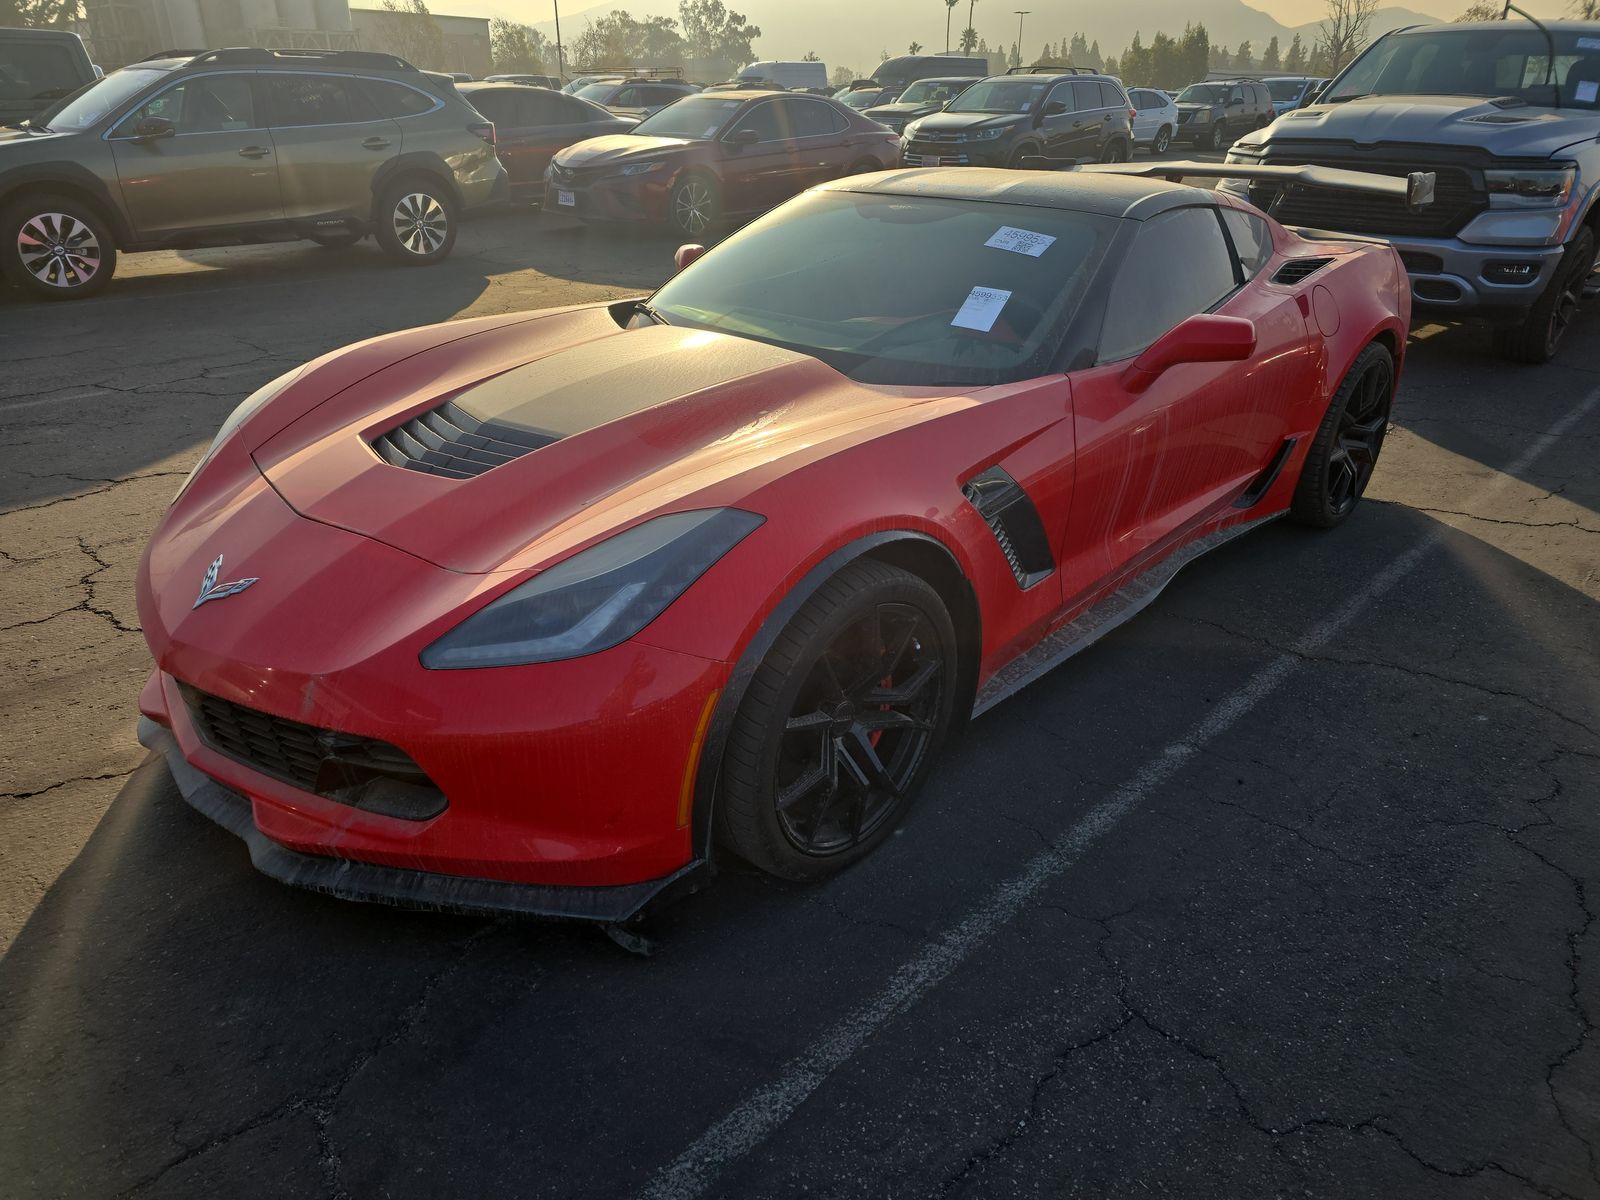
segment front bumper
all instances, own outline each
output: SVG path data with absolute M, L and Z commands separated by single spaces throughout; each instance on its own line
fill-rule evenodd
M 646 904 L 672 893 L 691 891 L 710 870 L 702 860 L 694 860 L 668 876 L 631 885 L 581 888 L 533 885 L 449 875 L 295 852 L 266 837 L 254 822 L 251 799 L 209 777 L 187 761 L 171 731 L 142 716 L 138 736 L 144 747 L 163 754 L 181 794 L 192 807 L 246 842 L 255 869 L 280 882 L 346 900 L 389 904 L 403 907 L 474 914 L 513 915 L 621 923 L 639 913 Z
M 565 181 L 548 172 L 545 179 L 543 211 L 573 216 L 583 220 L 600 222 L 661 224 L 667 221 L 672 172 L 664 170 L 637 176 L 616 175 L 590 180 L 581 178 Z M 569 196 L 571 203 L 561 203 Z
M 902 146 L 901 165 L 905 167 L 930 167 L 969 166 L 1004 167 L 1009 162 L 1013 139 L 1003 138 L 992 142 L 974 143 L 934 143 L 906 142 Z
M 1532 307 L 1554 276 L 1565 252 L 1563 246 L 1470 245 L 1454 239 L 1428 239 L 1396 236 L 1388 239 L 1399 252 L 1410 276 L 1414 307 L 1442 314 L 1453 312 L 1493 316 L 1497 311 L 1510 318 Z M 1526 265 L 1533 273 L 1513 283 L 1499 282 L 1493 276 L 1493 268 L 1503 264 Z

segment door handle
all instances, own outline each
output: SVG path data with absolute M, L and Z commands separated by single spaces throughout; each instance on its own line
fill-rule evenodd
M 365 139 L 362 143 L 363 147 L 372 150 L 378 150 L 386 148 L 391 144 L 389 139 L 375 136 Z
M 265 157 L 271 154 L 270 148 L 259 146 L 247 146 L 239 150 L 238 153 L 241 157 L 252 158 L 260 158 Z

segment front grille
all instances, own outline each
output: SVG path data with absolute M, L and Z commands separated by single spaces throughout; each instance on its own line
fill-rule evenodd
M 1272 277 L 1272 282 L 1283 285 L 1291 285 L 1299 283 L 1330 263 L 1332 259 L 1328 257 L 1309 257 L 1289 260 Z
M 443 811 L 448 803 L 440 790 L 405 752 L 385 742 L 310 726 L 239 705 L 182 683 L 180 688 L 199 736 L 212 749 L 255 770 L 297 788 L 352 807 L 409 820 L 426 820 Z
M 531 432 L 501 422 L 480 420 L 448 400 L 439 407 L 420 414 L 373 438 L 370 445 L 390 465 L 455 479 L 471 478 L 558 440 L 553 436 Z
M 1402 199 L 1329 189 L 1293 187 L 1278 201 L 1285 184 L 1256 181 L 1250 185 L 1250 199 L 1257 207 L 1270 211 L 1281 223 L 1378 236 L 1406 235 L 1436 237 L 1451 237 L 1487 206 L 1487 195 L 1476 186 L 1468 172 L 1459 168 L 1430 166 L 1423 164 L 1379 163 L 1331 157 L 1319 160 L 1324 165 L 1403 177 L 1416 170 L 1434 170 L 1437 177 L 1434 202 L 1417 212 L 1410 212 Z M 1272 156 L 1261 161 L 1271 165 L 1301 165 L 1305 159 Z

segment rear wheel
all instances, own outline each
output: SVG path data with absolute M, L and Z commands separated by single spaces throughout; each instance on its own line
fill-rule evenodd
M 64 300 L 84 298 L 103 290 L 114 273 L 117 254 L 110 230 L 93 209 L 71 197 L 39 193 L 9 205 L 0 219 L 0 271 L 20 288 L 39 299 Z
M 1119 138 L 1114 138 L 1109 140 L 1102 149 L 1100 159 L 1101 163 L 1118 163 L 1127 161 L 1130 156 L 1126 142 Z
M 376 228 L 377 240 L 390 257 L 404 265 L 426 265 L 442 260 L 450 254 L 456 239 L 458 222 L 453 197 L 441 186 L 430 180 L 412 178 L 400 181 L 386 188 L 379 201 Z
M 1578 311 L 1595 266 L 1596 244 L 1592 231 L 1585 226 L 1569 245 L 1549 285 L 1530 311 L 1523 325 L 1497 330 L 1496 344 L 1502 355 L 1516 361 L 1533 364 L 1545 363 L 1552 359 Z
M 1355 361 L 1334 396 L 1304 462 L 1291 505 L 1291 516 L 1300 523 L 1329 529 L 1343 522 L 1354 508 L 1370 480 L 1386 434 L 1393 395 L 1394 361 L 1386 348 L 1375 343 L 1365 348 Z
M 844 568 L 807 601 L 780 635 L 753 678 L 730 731 L 718 813 L 720 839 L 737 854 L 765 871 L 789 879 L 815 879 L 842 869 L 881 843 L 907 811 L 952 723 L 956 696 L 956 648 L 953 625 L 937 593 L 918 576 L 877 561 L 861 560 Z
M 1172 131 L 1170 126 L 1162 126 L 1151 145 L 1151 154 L 1166 154 L 1171 144 Z

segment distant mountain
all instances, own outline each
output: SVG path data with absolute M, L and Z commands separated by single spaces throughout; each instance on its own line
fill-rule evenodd
M 843 65 L 870 70 L 884 50 L 893 55 L 906 53 L 909 42 L 918 41 L 930 52 L 944 49 L 944 6 L 936 0 L 884 0 L 872 5 L 856 0 L 725 0 L 729 7 L 744 14 L 764 32 L 755 47 L 758 58 L 796 59 L 813 50 L 831 67 Z M 1309 48 L 1316 36 L 1316 21 L 1292 28 L 1239 0 L 1126 0 L 1117 4 L 1078 9 L 1068 16 L 1065 5 L 1037 9 L 1025 20 L 1024 51 L 1031 60 L 1045 41 L 1056 43 L 1080 30 L 1105 53 L 1121 53 L 1138 31 L 1146 45 L 1158 30 L 1177 36 L 1188 22 L 1203 22 L 1213 43 L 1235 48 L 1248 38 L 1258 55 L 1274 35 L 1285 50 L 1297 31 Z M 563 41 L 573 41 L 589 21 L 620 7 L 636 18 L 677 15 L 677 0 L 633 0 L 629 2 L 570 0 L 561 13 Z M 434 10 L 504 16 L 531 23 L 550 38 L 555 33 L 548 0 L 440 0 Z M 1017 35 L 1014 13 L 991 0 L 978 0 L 974 9 L 976 30 L 991 48 L 1009 47 Z M 1434 22 L 1443 18 L 1402 7 L 1380 8 L 1371 27 L 1374 36 L 1405 25 Z M 952 39 L 965 23 L 966 3 L 953 10 Z

